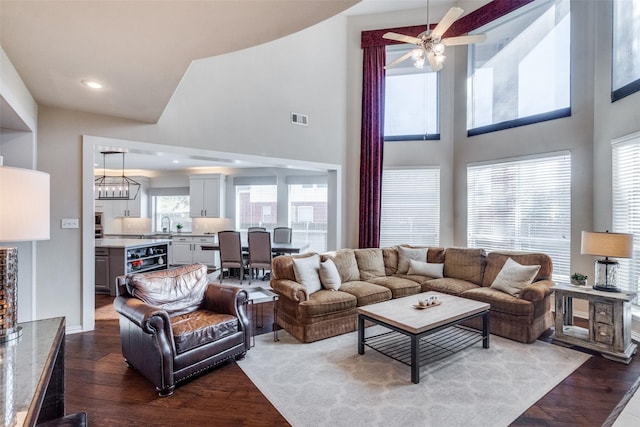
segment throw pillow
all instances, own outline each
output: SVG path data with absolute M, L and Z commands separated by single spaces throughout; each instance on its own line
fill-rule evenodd
M 322 286 L 326 289 L 334 291 L 339 290 L 341 284 L 341 280 L 340 275 L 334 262 L 330 259 L 320 263 L 319 275 Z
M 354 251 L 360 275 L 360 280 L 365 281 L 373 278 L 385 276 L 385 267 L 382 249 L 372 248 L 374 249 L 358 249 Z
M 335 252 L 324 253 L 322 260 L 332 259 L 340 274 L 342 284 L 343 283 L 360 280 L 360 275 L 356 258 L 353 249 L 342 249 Z
M 491 286 L 493 288 L 507 293 L 513 296 L 518 297 L 521 290 L 530 284 L 536 276 L 541 266 L 539 265 L 522 265 L 518 263 L 511 258 L 507 258 L 506 262 L 496 277 Z
M 317 291 L 321 290 L 322 286 L 319 277 L 320 257 L 317 253 L 311 256 L 303 258 L 293 258 L 293 265 L 296 281 L 304 285 L 307 291 L 308 295 L 310 295 Z
M 399 256 L 398 263 L 398 274 L 407 274 L 409 269 L 409 261 L 412 259 L 418 261 L 426 262 L 427 256 L 428 248 L 413 248 L 398 246 L 398 252 Z
M 443 278 L 444 263 L 430 263 L 426 262 L 418 261 L 411 259 L 409 269 L 407 274 L 412 275 L 412 274 L 426 276 L 434 278 Z

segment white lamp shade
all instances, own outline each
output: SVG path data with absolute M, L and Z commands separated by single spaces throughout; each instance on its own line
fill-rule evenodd
M 582 231 L 581 248 L 581 254 L 620 258 L 628 258 L 632 257 L 633 251 L 633 234 L 601 232 L 592 232 Z
M 30 241 L 37 240 L 46 240 L 50 238 L 50 179 L 49 174 L 38 171 L 4 166 L 0 166 L 0 242 Z

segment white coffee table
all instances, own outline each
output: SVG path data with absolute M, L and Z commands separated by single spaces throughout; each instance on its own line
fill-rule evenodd
M 426 292 L 420 294 L 369 305 L 358 308 L 358 354 L 364 354 L 365 345 L 411 367 L 411 382 L 418 384 L 421 363 L 440 359 L 470 346 L 482 340 L 483 348 L 489 348 L 489 304 L 436 292 Z M 424 309 L 413 308 L 418 300 L 429 297 L 437 295 L 440 305 Z M 391 330 L 365 338 L 365 320 Z M 459 325 L 464 321 L 481 316 L 483 320 L 482 332 Z

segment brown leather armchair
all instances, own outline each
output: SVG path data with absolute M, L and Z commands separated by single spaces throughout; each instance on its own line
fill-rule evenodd
M 172 395 L 177 383 L 200 373 L 222 362 L 232 359 L 238 360 L 243 358 L 250 347 L 250 325 L 245 310 L 247 299 L 247 292 L 237 287 L 208 283 L 207 266 L 197 264 L 162 271 L 118 277 L 118 296 L 113 303 L 119 316 L 122 353 L 129 367 L 133 367 L 154 384 L 160 396 Z

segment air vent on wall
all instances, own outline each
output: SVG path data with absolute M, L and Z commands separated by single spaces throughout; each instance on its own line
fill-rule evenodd
M 308 125 L 308 116 L 306 115 L 301 114 L 292 112 L 291 115 L 291 122 L 295 124 L 306 126 Z

